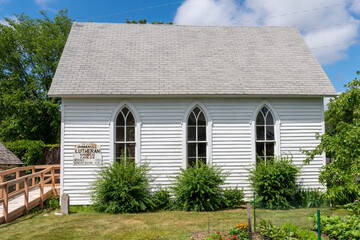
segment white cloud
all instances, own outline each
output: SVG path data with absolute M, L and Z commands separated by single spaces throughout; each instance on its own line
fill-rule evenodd
M 56 12 L 56 10 L 52 8 L 51 9 L 48 5 L 54 0 L 35 0 L 35 3 L 45 10 L 48 10 L 52 12 Z
M 290 25 L 297 26 L 310 47 L 313 48 L 314 53 L 322 64 L 331 64 L 346 57 L 345 51 L 353 44 L 358 36 L 359 21 L 354 18 L 350 13 L 360 10 L 360 0 L 351 0 L 351 2 L 335 0 L 300 0 L 245 0 L 241 3 L 234 0 L 186 0 L 178 9 L 174 20 L 174 24 L 196 25 Z
M 46 5 L 52 1 L 53 0 L 35 0 L 35 3 L 39 5 Z
M 356 14 L 360 14 L 360 0 L 353 0 L 351 4 L 350 10 L 354 13 Z

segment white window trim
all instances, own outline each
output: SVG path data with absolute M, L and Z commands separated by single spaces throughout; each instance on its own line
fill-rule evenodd
M 133 114 L 135 122 L 135 163 L 140 163 L 141 161 L 141 142 L 140 138 L 141 128 L 141 122 L 140 117 L 134 105 L 129 102 L 130 101 L 124 100 L 114 109 L 111 116 L 110 125 L 110 162 L 112 163 L 114 162 L 116 158 L 115 147 L 115 139 L 116 123 L 116 119 L 121 110 L 125 107 L 127 107 L 132 114 Z
M 189 116 L 192 111 L 195 107 L 199 107 L 201 109 L 205 116 L 207 122 L 206 125 L 206 135 L 207 147 L 206 154 L 207 152 L 206 161 L 207 165 L 212 163 L 212 128 L 213 124 L 211 116 L 205 105 L 198 101 L 193 101 L 188 107 L 185 112 L 184 117 L 182 121 L 182 131 L 183 145 L 182 149 L 183 155 L 183 159 L 182 168 L 185 169 L 187 168 L 187 124 Z
M 263 106 L 267 106 L 267 107 L 272 114 L 275 122 L 274 126 L 275 142 L 275 147 L 274 152 L 276 157 L 281 155 L 281 147 L 280 128 L 281 122 L 279 116 L 276 111 L 274 107 L 267 101 L 261 101 L 257 106 L 253 112 L 250 124 L 251 124 L 251 136 L 252 160 L 252 164 L 256 164 L 256 119 L 259 112 L 262 108 Z

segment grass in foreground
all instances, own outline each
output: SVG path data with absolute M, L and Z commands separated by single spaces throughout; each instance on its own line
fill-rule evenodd
M 32 214 L 22 217 L 11 223 L 0 225 L 0 233 L 1 239 L 158 239 L 189 239 L 190 233 L 195 232 L 201 232 L 227 231 L 239 223 L 247 221 L 246 209 L 244 208 L 211 212 L 159 211 L 161 212 L 134 214 L 109 214 L 93 212 L 86 208 L 73 208 L 71 215 L 65 216 L 55 216 L 53 211 L 43 217 L 44 213 L 38 214 Z M 306 209 L 301 211 L 299 210 L 281 211 L 275 211 L 264 210 L 258 214 L 257 218 L 263 217 L 270 220 L 274 223 L 288 219 L 295 222 L 298 226 L 306 227 L 312 222 L 306 218 L 312 214 L 316 213 L 316 209 Z

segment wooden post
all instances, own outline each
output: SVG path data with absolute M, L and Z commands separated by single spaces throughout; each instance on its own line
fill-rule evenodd
M 40 208 L 43 209 L 44 195 L 44 173 L 42 172 L 40 176 Z
M 251 210 L 250 203 L 247 203 L 247 208 L 248 224 L 249 240 L 252 240 L 252 234 L 251 219 Z
M 54 197 L 56 195 L 55 184 L 55 178 L 54 174 L 56 173 L 54 173 L 55 171 L 53 166 L 51 169 L 51 176 L 52 190 Z
M 32 174 L 36 173 L 35 172 L 35 166 L 32 166 Z M 32 178 L 32 186 L 36 185 L 35 184 L 35 178 Z
M 20 173 L 17 169 L 16 174 L 16 178 L 17 180 L 20 176 Z M 19 183 L 16 183 L 16 192 L 19 191 Z
M 4 181 L 4 176 L 2 175 L 0 175 L 0 184 L 4 182 L 3 179 Z M 2 190 L 1 192 L 0 190 L 0 198 L 2 198 L 3 194 Z
M 29 191 L 29 179 L 27 178 L 25 178 L 24 183 L 24 202 L 25 208 L 24 213 L 25 215 L 28 214 L 29 209 L 28 205 Z
M 5 187 L 4 185 L 2 190 L 3 196 L 3 214 L 5 224 L 7 221 L 8 223 L 8 186 L 6 183 Z

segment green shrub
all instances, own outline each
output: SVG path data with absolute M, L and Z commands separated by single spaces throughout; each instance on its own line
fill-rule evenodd
M 244 201 L 244 197 L 245 195 L 243 190 L 236 187 L 235 189 L 230 189 L 226 188 L 223 193 L 224 199 L 224 207 L 229 208 L 235 208 L 240 207 L 240 206 Z
M 300 187 L 295 191 L 294 198 L 294 206 L 298 205 L 300 207 L 307 208 L 318 207 L 326 205 L 330 205 L 330 201 L 326 198 L 324 192 L 319 189 L 315 188 L 316 189 L 310 188 L 300 188 Z
M 292 199 L 293 194 L 296 187 L 296 178 L 300 170 L 290 159 L 286 158 L 278 158 L 270 163 L 266 164 L 262 161 L 258 161 L 256 165 L 250 172 L 250 180 L 253 188 L 257 196 L 257 202 L 261 202 L 260 207 L 275 209 L 285 209 L 291 207 L 289 203 Z
M 279 227 L 274 225 L 270 222 L 266 222 L 265 220 L 262 220 L 259 226 L 260 232 L 262 236 L 274 240 L 294 239 L 301 240 L 317 240 L 318 238 L 316 233 L 308 230 L 303 229 L 295 225 L 288 223 L 284 224 L 280 226 Z
M 333 216 L 324 215 L 320 216 L 320 222 L 321 232 L 326 234 L 332 238 L 339 239 L 352 239 L 359 240 L 360 238 L 360 220 L 358 216 L 354 215 L 351 216 L 346 219 L 344 219 L 338 216 Z M 312 219 L 314 224 L 313 226 L 313 230 L 317 230 L 317 216 L 313 214 Z
M 148 169 L 148 165 L 146 164 L 138 165 L 123 158 L 120 162 L 115 162 L 111 165 L 102 167 L 98 171 L 98 175 L 91 189 L 94 191 L 92 196 L 93 208 L 97 211 L 109 213 L 117 213 L 140 212 L 152 210 L 154 206 L 149 188 L 149 184 L 150 180 L 147 175 Z
M 44 211 L 48 212 L 59 208 L 60 207 L 59 202 L 59 197 L 56 197 L 54 196 L 44 201 L 43 205 L 43 209 L 40 208 L 40 206 L 37 206 L 29 211 L 30 214 L 36 214 L 43 213 Z
M 47 209 L 52 209 L 50 210 L 58 209 L 60 206 L 59 201 L 59 197 L 56 197 L 54 196 L 50 198 L 44 202 L 44 208 Z
M 180 209 L 190 211 L 207 211 L 220 209 L 224 200 L 220 185 L 224 184 L 225 179 L 227 175 L 223 173 L 220 167 L 210 166 L 200 162 L 199 165 L 189 166 L 186 170 L 182 169 L 180 174 L 174 179 L 176 180 L 172 189 L 173 190 L 177 206 Z
M 356 200 L 352 203 L 350 203 L 343 206 L 353 214 L 359 216 L 360 216 L 360 201 L 358 200 Z
M 355 200 L 360 198 L 360 193 L 359 189 L 360 187 L 360 183 L 353 180 L 347 179 L 346 181 L 342 180 L 342 184 L 336 183 L 339 185 L 331 184 L 327 184 L 326 198 L 327 198 L 331 199 L 333 204 L 336 205 L 344 205 L 352 202 Z M 320 175 L 320 179 L 321 183 L 326 181 L 322 179 L 324 175 L 329 175 L 332 173 L 325 173 L 326 170 L 322 170 Z M 335 175 L 338 175 L 338 179 L 349 178 L 345 175 L 341 176 L 342 175 L 337 174 Z
M 23 162 L 25 166 L 29 165 L 42 164 L 44 163 L 43 153 L 43 149 L 45 145 L 42 141 L 32 140 L 16 140 L 18 141 L 10 142 L 5 142 L 4 145 L 11 151 Z
M 288 238 L 288 235 L 286 230 L 280 227 L 278 227 L 269 222 L 267 223 L 264 219 L 260 222 L 259 226 L 259 230 L 261 235 L 265 237 L 265 236 L 270 238 L 268 239 L 277 240 L 283 240 Z
M 157 210 L 167 210 L 171 208 L 172 206 L 171 207 L 172 202 L 170 192 L 166 189 L 161 189 L 160 187 L 160 190 L 154 192 L 153 195 L 154 208 Z

